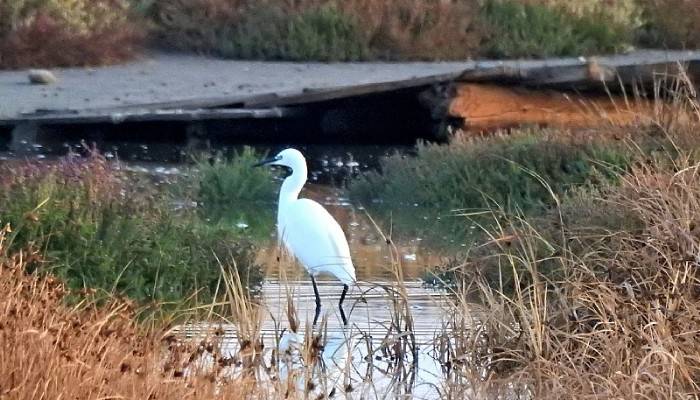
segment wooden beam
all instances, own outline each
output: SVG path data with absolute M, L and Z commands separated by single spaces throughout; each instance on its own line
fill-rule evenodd
M 417 89 L 433 85 L 452 81 L 459 77 L 461 73 L 451 73 L 404 80 L 358 85 L 319 89 L 305 89 L 301 92 L 296 92 L 280 93 L 277 98 L 257 99 L 251 99 L 244 102 L 245 107 L 252 107 L 259 108 L 281 106 L 300 105 L 335 100 L 345 98 L 350 98 L 391 92 L 410 89 Z
M 20 119 L 0 121 L 0 124 L 13 125 L 26 122 L 33 122 L 46 125 L 71 124 L 90 124 L 101 123 L 118 124 L 128 122 L 204 121 L 209 120 L 242 119 L 276 119 L 297 117 L 301 115 L 299 110 L 286 108 L 250 109 L 236 109 L 179 109 L 131 111 L 125 110 L 106 110 L 100 113 L 53 113 L 34 115 L 27 115 Z
M 184 99 L 162 102 L 134 104 L 110 108 L 109 111 L 133 111 L 175 109 L 231 108 L 266 108 L 305 104 L 393 91 L 428 86 L 434 84 L 451 81 L 457 78 L 461 72 L 433 75 L 424 77 L 393 81 L 344 86 L 320 88 L 303 88 L 296 90 L 273 92 L 251 95 L 242 95 L 207 97 Z M 105 109 L 89 109 L 84 112 L 99 113 Z
M 624 84 L 628 85 L 652 83 L 663 75 L 677 75 L 682 71 L 698 71 L 700 60 L 700 52 L 654 52 L 647 57 L 639 56 L 629 56 L 593 57 L 576 61 L 570 60 L 512 63 L 507 63 L 464 71 L 457 79 L 461 82 L 493 82 L 503 84 L 517 84 L 526 86 L 567 87 L 573 88 L 580 87 Z

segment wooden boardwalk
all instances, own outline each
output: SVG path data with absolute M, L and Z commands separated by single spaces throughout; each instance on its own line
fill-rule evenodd
M 343 64 L 250 62 L 217 60 L 203 57 L 159 55 L 154 60 L 107 68 L 58 70 L 59 84 L 40 87 L 27 84 L 25 72 L 0 72 L 0 128 L 24 132 L 21 140 L 32 139 L 31 127 L 70 125 L 176 122 L 200 124 L 211 121 L 226 121 L 233 125 L 238 121 L 314 118 L 318 120 L 319 131 L 338 131 L 334 127 L 360 123 L 364 115 L 379 110 L 386 117 L 415 114 L 423 108 L 427 119 L 438 121 L 449 117 L 450 104 L 459 91 L 454 89 L 454 82 L 472 82 L 523 86 L 533 88 L 582 89 L 647 84 L 670 74 L 686 73 L 697 82 L 700 78 L 700 51 L 641 51 L 629 54 L 599 57 L 538 60 L 474 61 L 456 63 L 355 63 Z M 339 115 L 342 122 L 331 121 Z

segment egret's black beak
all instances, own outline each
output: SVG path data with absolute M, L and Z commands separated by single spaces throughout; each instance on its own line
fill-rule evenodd
M 253 165 L 252 167 L 257 167 L 265 165 L 272 163 L 281 159 L 282 158 L 278 156 L 274 156 L 276 157 L 273 157 L 262 160 L 259 162 Z

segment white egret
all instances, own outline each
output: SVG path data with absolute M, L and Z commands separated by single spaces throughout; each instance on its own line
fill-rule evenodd
M 257 163 L 256 166 L 267 165 L 275 165 L 289 168 L 292 172 L 284 181 L 280 189 L 277 220 L 278 238 L 284 246 L 305 268 L 311 277 L 316 301 L 316 309 L 314 321 L 315 326 L 321 310 L 321 301 L 314 278 L 320 274 L 330 274 L 344 284 L 339 303 L 340 314 L 344 325 L 348 324 L 342 305 L 350 284 L 356 281 L 355 269 L 353 265 L 347 240 L 339 224 L 322 205 L 312 200 L 298 197 L 300 192 L 307 180 L 307 166 L 305 158 L 298 150 L 289 148 L 280 152 L 275 156 Z

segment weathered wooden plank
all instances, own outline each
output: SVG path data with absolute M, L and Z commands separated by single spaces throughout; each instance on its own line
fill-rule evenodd
M 244 102 L 245 107 L 252 107 L 259 108 L 281 106 L 299 105 L 340 99 L 345 98 L 359 97 L 367 95 L 398 91 L 408 89 L 419 88 L 451 81 L 457 78 L 462 73 L 449 73 L 418 78 L 396 81 L 349 86 L 320 89 L 305 89 L 301 92 L 293 93 L 280 93 L 277 98 L 267 99 L 252 99 Z
M 698 82 L 700 78 L 700 51 L 675 52 L 651 51 L 627 55 L 578 59 L 487 61 L 463 64 L 463 69 L 457 69 L 452 72 L 409 78 L 404 74 L 401 79 L 361 84 L 309 89 L 300 86 L 296 89 L 265 93 L 260 91 L 253 93 L 211 97 L 199 97 L 152 103 L 133 104 L 103 108 L 40 112 L 16 116 L 11 119 L 0 119 L 0 124 L 13 126 L 28 121 L 49 124 L 80 124 L 161 121 L 189 121 L 223 119 L 268 118 L 284 118 L 298 115 L 304 105 L 415 89 L 415 94 L 424 93 L 424 89 L 453 81 L 509 83 L 532 87 L 580 87 L 604 83 L 612 86 L 621 81 L 628 84 L 650 81 L 666 74 L 674 74 L 680 71 L 679 65 L 687 66 L 689 75 Z
M 206 97 L 182 99 L 164 102 L 147 103 L 119 106 L 106 109 L 88 109 L 87 112 L 94 113 L 141 110 L 188 109 L 221 108 L 266 108 L 317 102 L 337 99 L 425 86 L 446 81 L 454 80 L 462 72 L 441 74 L 424 77 L 384 82 L 323 88 L 303 88 L 299 90 L 284 91 L 250 95 L 241 95 Z
M 0 120 L 0 124 L 11 125 L 27 122 L 32 122 L 49 125 L 68 124 L 88 124 L 103 123 L 118 124 L 126 122 L 175 121 L 198 121 L 232 119 L 272 119 L 287 118 L 298 116 L 300 112 L 292 109 L 275 107 L 264 109 L 182 109 L 123 111 L 112 111 L 101 113 L 54 113 L 30 115 L 12 120 Z
M 512 63 L 464 71 L 457 80 L 461 82 L 495 82 L 505 84 L 518 84 L 526 86 L 588 86 L 592 84 L 636 84 L 653 82 L 663 76 L 676 75 L 682 70 L 693 71 L 692 75 L 697 77 L 700 60 L 700 52 L 689 52 L 685 53 L 659 53 L 646 59 L 626 58 L 622 56 L 612 57 L 596 57 L 588 59 L 583 59 L 576 63 L 559 64 L 555 63 L 544 63 L 540 65 Z
M 267 100 L 272 101 L 279 98 L 279 93 L 273 92 L 268 93 L 251 95 L 237 95 L 225 96 L 205 97 L 181 99 L 163 102 L 145 103 L 126 105 L 114 107 L 93 109 L 86 111 L 99 112 L 106 110 L 124 111 L 141 110 L 187 109 L 201 109 L 224 108 L 242 108 L 247 101 L 258 101 L 262 102 Z

